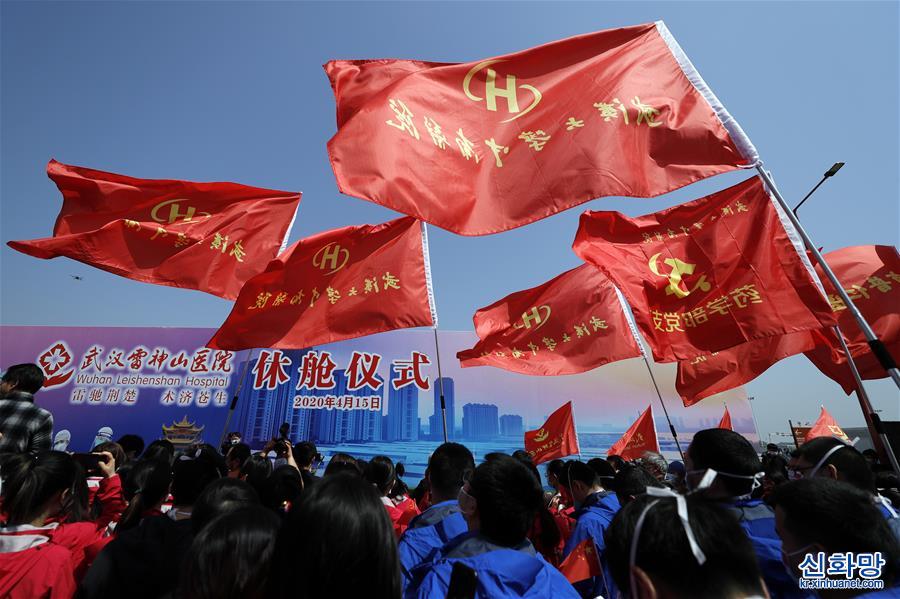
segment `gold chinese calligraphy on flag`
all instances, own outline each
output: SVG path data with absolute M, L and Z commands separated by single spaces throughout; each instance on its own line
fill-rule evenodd
M 400 328 L 436 325 L 436 320 L 423 224 L 409 216 L 378 225 L 351 226 L 320 233 L 297 242 L 269 264 L 265 271 L 249 280 L 242 289 L 229 316 L 207 345 L 212 348 L 236 350 L 256 347 L 298 349 Z
M 580 35 L 508 55 L 464 64 L 437 63 L 407 60 L 334 60 L 325 65 L 337 101 L 338 131 L 327 145 L 340 191 L 392 208 L 462 235 L 486 235 L 525 225 L 600 196 L 652 197 L 757 160 L 755 149 L 698 74 L 662 22 Z
M 140 179 L 61 163 L 51 160 L 46 171 L 63 195 L 63 205 L 51 238 L 7 242 L 13 249 L 43 259 L 64 256 L 134 280 L 163 285 L 199 290 L 233 300 L 244 282 L 264 269 L 266 264 L 276 256 L 286 240 L 302 194 L 262 189 L 228 182 L 198 183 L 185 181 Z
M 631 218 L 616 212 L 584 212 L 573 247 L 579 257 L 601 269 L 624 294 L 657 362 L 686 360 L 754 340 L 833 325 L 834 317 L 804 251 L 799 248 L 796 233 L 756 177 L 719 192 L 654 214 Z

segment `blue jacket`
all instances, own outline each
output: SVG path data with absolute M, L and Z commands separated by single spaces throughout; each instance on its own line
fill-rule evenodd
M 410 521 L 409 526 L 399 541 L 398 548 L 401 565 L 402 582 L 404 589 L 411 581 L 411 572 L 413 568 L 427 560 L 434 552 L 442 547 L 455 537 L 468 531 L 467 524 L 459 509 L 458 501 L 452 500 L 434 505 Z
M 564 548 L 563 555 L 564 559 L 581 543 L 587 539 L 592 539 L 600 557 L 601 565 L 605 573 L 605 577 L 598 576 L 588 580 L 575 583 L 574 586 L 581 596 L 585 598 L 591 598 L 601 595 L 605 597 L 615 597 L 617 593 L 608 569 L 604 555 L 605 546 L 604 533 L 609 526 L 620 506 L 616 495 L 610 492 L 602 491 L 588 496 L 583 505 L 573 514 L 577 521 L 574 529 Z
M 579 599 L 578 595 L 572 586 L 559 571 L 544 560 L 527 540 L 515 548 L 502 547 L 491 543 L 476 533 L 467 533 L 456 538 L 436 553 L 432 562 L 419 565 L 412 572 L 412 582 L 403 593 L 405 598 L 445 599 L 448 591 L 453 564 L 459 562 L 476 571 L 477 577 L 476 599 L 547 599 Z
M 733 500 L 726 505 L 737 515 L 740 524 L 750 539 L 757 557 L 763 578 L 772 599 L 795 599 L 812 597 L 812 593 L 800 589 L 799 585 L 787 569 L 781 559 L 781 540 L 775 530 L 775 520 L 774 511 L 760 499 Z

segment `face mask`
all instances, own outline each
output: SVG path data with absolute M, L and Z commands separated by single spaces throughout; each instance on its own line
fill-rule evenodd
M 752 481 L 748 494 L 738 496 L 735 498 L 743 498 L 748 497 L 758 488 L 762 485 L 762 480 L 765 476 L 765 472 L 759 472 L 752 475 L 739 475 L 723 472 L 719 472 L 711 468 L 704 470 L 694 470 L 687 472 L 685 480 L 689 491 L 694 492 L 702 491 L 711 486 L 717 476 L 721 476 L 740 479 L 744 479 Z M 690 475 L 695 475 L 702 473 L 704 474 L 695 488 L 691 481 Z
M 464 487 L 459 490 L 458 501 L 460 507 L 460 511 L 465 515 L 473 515 L 477 509 L 477 500 L 466 491 Z
M 790 577 L 796 582 L 799 583 L 799 578 L 795 573 L 789 559 L 807 551 L 814 544 L 807 544 L 807 545 L 797 550 L 790 552 L 785 552 L 782 548 L 781 555 L 781 559 L 782 563 Z

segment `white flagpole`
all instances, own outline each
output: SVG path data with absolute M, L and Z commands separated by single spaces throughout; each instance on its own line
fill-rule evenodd
M 441 418 L 444 443 L 448 442 L 448 431 L 446 415 L 446 410 L 444 390 L 444 382 L 442 373 L 438 335 L 438 317 L 433 289 L 428 238 L 427 233 L 427 226 L 424 221 L 420 221 L 420 225 L 422 238 L 422 247 L 425 270 L 426 284 L 430 309 L 432 318 L 436 358 L 438 373 L 438 383 L 440 399 Z M 431 431 L 432 436 L 435 431 Z

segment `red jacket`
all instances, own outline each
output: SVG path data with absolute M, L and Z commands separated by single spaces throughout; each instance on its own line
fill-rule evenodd
M 11 599 L 70 599 L 77 590 L 72 568 L 73 558 L 69 549 L 51 542 L 49 537 L 33 530 L 28 534 L 19 527 L 15 527 L 20 530 L 8 532 L 0 528 L 0 597 Z

